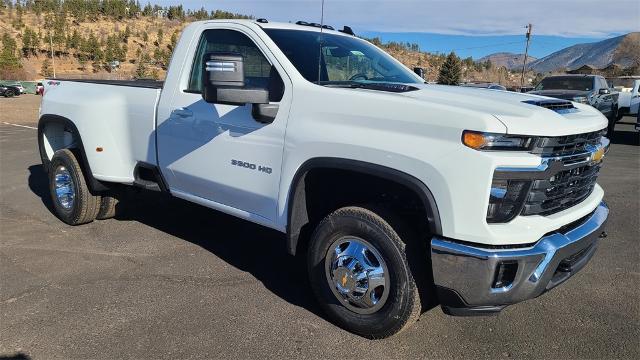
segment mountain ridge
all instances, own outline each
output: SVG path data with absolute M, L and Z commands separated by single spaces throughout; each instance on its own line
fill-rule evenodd
M 477 61 L 483 63 L 489 60 L 493 66 L 501 67 L 505 67 L 510 70 L 519 68 L 520 70 L 524 61 L 524 54 L 519 54 L 508 52 L 498 52 L 482 57 Z M 527 58 L 527 65 L 538 59 L 529 55 Z
M 591 43 L 583 43 L 570 46 L 541 58 L 529 61 L 527 67 L 538 73 L 546 73 L 565 70 L 573 70 L 587 65 L 600 70 L 614 63 L 622 68 L 637 66 L 640 55 L 640 32 L 632 32 L 627 34 Z M 506 67 L 511 70 L 521 68 L 523 60 L 522 54 L 502 53 L 491 54 L 479 59 L 480 63 L 489 59 L 494 65 Z M 509 61 L 508 56 L 512 56 L 519 61 Z

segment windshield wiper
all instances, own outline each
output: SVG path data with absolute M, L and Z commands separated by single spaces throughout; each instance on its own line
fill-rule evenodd
M 345 81 L 335 81 L 331 82 L 320 82 L 320 85 L 331 87 L 349 88 L 360 89 L 376 90 L 380 91 L 397 92 L 404 92 L 418 90 L 418 88 L 410 85 L 399 83 L 373 82 Z

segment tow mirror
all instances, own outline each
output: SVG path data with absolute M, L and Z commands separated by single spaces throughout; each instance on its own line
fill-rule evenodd
M 605 88 L 601 88 L 599 91 L 600 96 L 601 95 L 605 95 L 610 94 L 610 90 Z
M 244 64 L 242 55 L 235 53 L 230 53 L 217 52 L 205 54 L 203 62 L 203 90 L 202 95 L 205 102 L 214 103 L 235 105 L 254 104 L 268 104 L 269 100 L 268 90 L 259 88 L 249 88 L 245 87 L 244 71 Z
M 226 104 L 240 106 L 247 104 L 252 104 L 252 115 L 256 121 L 264 123 L 269 123 L 273 122 L 277 114 L 279 108 L 278 104 L 269 104 L 269 90 L 262 88 L 250 88 L 246 86 L 244 72 L 244 60 L 241 54 L 224 52 L 214 52 L 205 54 L 203 61 L 202 81 L 203 85 L 202 97 L 206 102 L 211 103 Z
M 413 71 L 419 76 L 424 79 L 424 69 L 421 67 L 414 67 Z

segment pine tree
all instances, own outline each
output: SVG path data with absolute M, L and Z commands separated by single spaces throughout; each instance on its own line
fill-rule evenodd
M 13 39 L 5 32 L 2 37 L 2 49 L 0 52 L 0 69 L 18 69 L 22 67 L 20 62 L 16 55 L 17 45 L 14 39 Z
M 127 43 L 129 38 L 131 35 L 131 31 L 129 25 L 127 25 L 125 29 L 124 34 L 122 40 L 123 42 Z
M 26 26 L 22 36 L 22 51 L 24 56 L 27 57 L 31 54 L 32 45 L 32 41 L 31 30 L 27 27 Z
M 85 71 L 86 69 L 86 59 L 84 55 L 80 55 L 78 58 L 78 62 L 80 66 L 79 70 Z
M 135 78 L 141 79 L 147 77 L 148 68 L 147 65 L 149 59 L 147 54 L 141 54 L 143 55 L 138 58 L 138 63 L 137 67 L 135 71 Z
M 172 35 L 170 39 L 170 43 L 169 48 L 171 50 L 175 49 L 176 43 L 177 45 L 178 36 L 178 32 L 176 29 Z
M 159 47 L 162 43 L 164 34 L 162 28 L 159 28 L 157 32 L 157 43 Z
M 52 76 L 51 63 L 49 59 L 47 57 L 43 62 L 41 68 L 41 75 L 44 77 L 50 77 Z
M 459 85 L 461 78 L 461 64 L 460 60 L 453 51 L 447 57 L 441 67 L 439 73 L 438 80 L 438 84 L 449 85 Z

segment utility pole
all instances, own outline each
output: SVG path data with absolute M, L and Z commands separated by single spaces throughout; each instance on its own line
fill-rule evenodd
M 53 71 L 53 75 L 54 79 L 56 77 L 55 66 L 54 53 L 52 40 L 52 36 L 51 31 L 49 31 L 50 45 L 51 55 Z
M 527 27 L 526 39 L 527 39 L 525 52 L 524 56 L 524 60 L 522 73 L 521 80 L 521 88 L 524 87 L 525 75 L 528 56 L 528 52 L 530 41 L 532 29 L 532 24 L 529 23 Z

